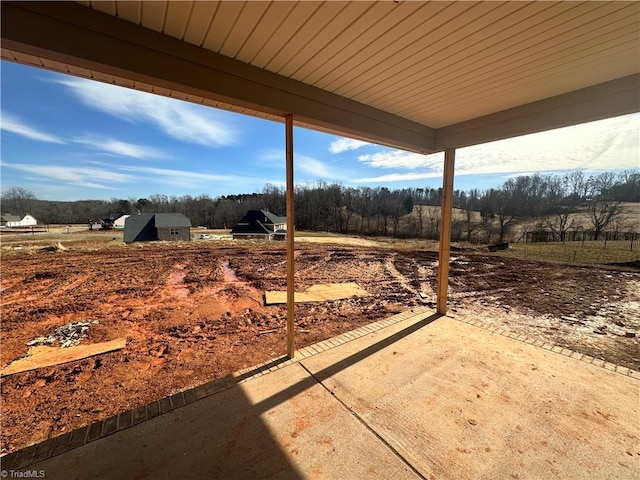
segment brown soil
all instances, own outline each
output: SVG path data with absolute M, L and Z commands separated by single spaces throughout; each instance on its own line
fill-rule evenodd
M 285 289 L 285 253 L 283 244 L 198 243 L 117 246 L 95 251 L 43 252 L 4 255 L 2 259 L 2 318 L 0 368 L 27 354 L 27 342 L 71 321 L 98 320 L 83 343 L 100 342 L 126 336 L 127 344 L 123 350 L 71 363 L 13 375 L 2 380 L 2 454 L 144 404 L 283 354 L 285 350 L 285 306 L 263 306 L 263 291 Z M 450 305 L 453 312 L 534 337 L 538 337 L 602 359 L 636 369 L 640 368 L 640 347 L 635 332 L 640 330 L 640 273 L 632 269 L 600 269 L 531 262 L 488 255 L 455 253 L 451 264 Z M 435 302 L 437 254 L 433 252 L 304 243 L 296 247 L 296 290 L 303 290 L 316 283 L 356 282 L 372 295 L 368 297 L 296 306 L 298 348 L 389 316 L 421 303 L 419 292 L 427 292 L 429 302 Z

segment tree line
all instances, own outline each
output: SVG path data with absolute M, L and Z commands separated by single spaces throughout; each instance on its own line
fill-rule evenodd
M 588 176 L 579 170 L 567 175 L 539 174 L 518 176 L 507 180 L 501 187 L 486 189 L 454 190 L 453 205 L 459 210 L 454 227 L 454 239 L 471 241 L 475 238 L 503 241 L 518 222 L 537 220 L 537 228 L 553 232 L 562 240 L 570 230 L 577 228 L 575 214 L 581 212 L 588 215 L 596 239 L 620 218 L 622 202 L 640 202 L 640 170 L 628 170 L 617 174 L 609 172 Z M 319 182 L 297 186 L 295 190 L 296 229 L 351 234 L 403 237 L 436 238 L 439 234 L 442 188 L 415 188 L 391 189 L 384 187 L 346 187 L 340 184 Z M 285 192 L 283 188 L 268 184 L 258 193 L 212 197 L 206 194 L 177 196 L 158 194 L 143 198 L 72 201 L 68 202 L 39 200 L 32 192 L 20 187 L 11 188 L 2 194 L 2 213 L 31 214 L 42 224 L 79 224 L 119 215 L 153 212 L 184 213 L 194 225 L 218 229 L 232 228 L 249 209 L 265 209 L 279 215 L 285 215 Z

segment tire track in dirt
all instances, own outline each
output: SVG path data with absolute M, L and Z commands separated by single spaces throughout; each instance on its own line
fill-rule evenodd
M 418 291 L 412 286 L 407 279 L 403 274 L 399 272 L 394 263 L 397 259 L 397 255 L 393 255 L 384 264 L 387 271 L 393 278 L 397 280 L 404 289 L 418 296 Z

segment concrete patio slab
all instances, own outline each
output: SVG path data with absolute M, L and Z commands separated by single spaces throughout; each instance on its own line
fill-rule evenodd
M 341 405 L 298 364 L 293 364 L 215 394 L 26 468 L 25 470 L 44 472 L 47 478 L 71 480 L 100 479 L 165 479 L 192 478 L 249 479 L 258 478 L 281 479 L 326 478 L 419 479 L 418 475 Z
M 386 329 L 387 339 L 396 337 L 394 342 L 380 348 L 368 338 L 361 338 L 337 349 L 305 359 L 301 363 L 341 401 L 426 478 L 477 479 L 519 478 L 604 479 L 640 478 L 640 382 L 634 379 L 446 317 L 442 317 L 408 335 L 403 333 L 407 323 Z M 342 362 L 346 368 L 335 368 Z
M 272 362 L 256 373 L 246 373 L 213 385 L 183 393 L 186 403 L 121 430 L 102 428 L 103 436 L 61 453 L 40 457 L 38 446 L 22 470 L 40 472 L 53 479 L 237 478 L 386 479 L 526 479 L 640 479 L 640 381 L 630 372 L 623 374 L 570 357 L 571 352 L 542 348 L 421 308 L 319 344 L 314 349 L 304 348 L 296 362 Z M 4 470 L 27 455 L 19 452 L 1 459 Z

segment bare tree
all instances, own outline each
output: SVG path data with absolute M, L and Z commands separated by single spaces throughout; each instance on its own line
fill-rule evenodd
M 429 221 L 429 234 L 430 238 L 436 238 L 438 234 L 439 229 L 440 215 L 440 207 L 432 206 L 426 206 L 427 217 Z
M 605 196 L 595 196 L 590 199 L 588 206 L 588 215 L 594 230 L 594 240 L 598 240 L 600 233 L 608 226 L 618 219 L 621 212 L 620 207 L 620 203 L 612 199 Z
M 584 175 L 583 171 L 575 171 L 566 177 L 567 182 L 571 188 L 570 195 L 575 197 L 580 200 L 586 198 L 588 191 L 588 187 L 587 180 Z
M 621 213 L 620 204 L 610 193 L 615 183 L 615 177 L 612 173 L 606 172 L 595 177 L 591 177 L 588 182 L 589 190 L 588 214 L 594 230 L 594 240 L 598 240 L 600 233 L 609 225 L 618 219 Z
M 545 218 L 544 222 L 547 227 L 559 237 L 561 242 L 564 243 L 566 238 L 566 232 L 576 226 L 575 219 L 571 217 L 575 210 L 570 207 L 565 207 L 562 209 L 557 211 L 553 216 Z
M 2 205 L 2 211 L 6 213 L 11 213 L 17 215 L 23 215 L 29 213 L 33 214 L 32 210 L 36 199 L 35 195 L 30 191 L 22 187 L 12 187 L 2 193 L 1 197 Z

